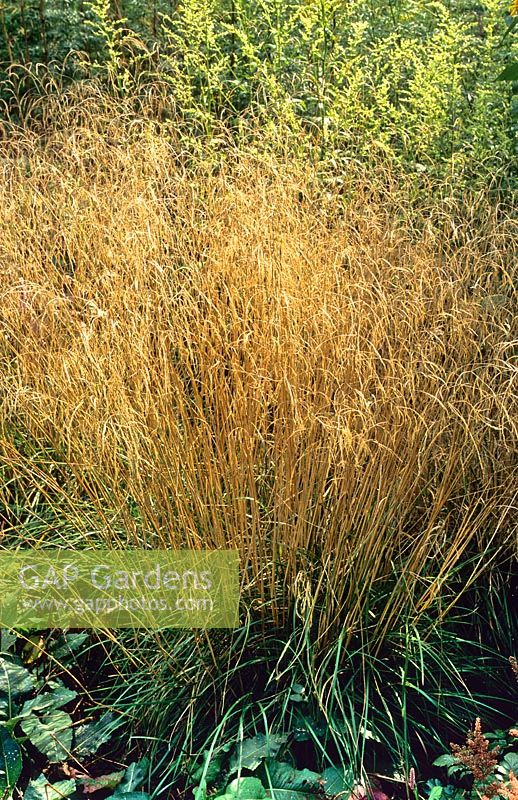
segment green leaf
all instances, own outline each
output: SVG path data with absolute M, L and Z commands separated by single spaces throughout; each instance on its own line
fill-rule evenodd
M 447 772 L 449 777 L 453 776 L 457 774 L 461 776 L 465 776 L 470 773 L 469 769 L 463 764 L 455 763 L 448 767 Z
M 55 709 L 59 708 L 77 697 L 77 693 L 65 687 L 61 681 L 52 681 L 47 684 L 51 687 L 51 691 L 41 693 L 36 698 L 29 700 L 24 703 L 20 712 L 20 716 L 27 716 L 34 711 L 41 711 Z
M 439 785 L 435 785 L 431 790 L 428 796 L 428 800 L 440 800 L 441 797 L 443 793 L 443 787 Z
M 206 785 L 206 780 L 202 780 L 199 786 L 195 787 L 193 791 L 194 800 L 206 800 L 207 796 Z
M 16 634 L 9 630 L 10 629 L 2 628 L 0 630 L 0 652 L 6 653 L 10 651 L 16 642 L 17 638 Z
M 105 712 L 97 721 L 78 727 L 75 732 L 74 754 L 80 758 L 96 753 L 101 746 L 109 741 L 113 734 L 125 721 L 121 718 L 115 718 L 111 712 Z
M 255 770 L 265 758 L 275 757 L 283 744 L 287 741 L 287 736 L 283 734 L 273 734 L 268 736 L 263 734 L 259 734 L 254 737 L 243 741 L 242 746 L 238 746 L 230 761 L 229 770 L 229 774 L 236 772 L 239 768 L 244 769 Z
M 0 657 L 0 691 L 11 697 L 17 697 L 24 694 L 30 693 L 36 687 L 36 679 L 24 666 L 13 661 Z
M 512 62 L 497 76 L 496 80 L 501 81 L 513 81 L 518 80 L 518 62 Z
M 331 795 L 347 792 L 352 792 L 355 782 L 352 772 L 341 767 L 331 766 L 323 770 L 322 777 L 325 781 L 324 790 L 327 795 Z
M 59 660 L 71 655 L 80 648 L 83 643 L 87 640 L 89 636 L 88 632 L 83 632 L 76 633 L 67 633 L 60 636 L 50 650 L 50 652 L 55 659 Z
M 123 780 L 113 793 L 113 797 L 118 797 L 123 794 L 135 793 L 135 789 L 142 785 L 147 773 L 149 765 L 149 760 L 144 758 L 139 761 L 131 763 L 125 771 Z M 140 796 L 140 793 L 136 793 Z
M 223 756 L 219 754 L 212 757 L 206 769 L 205 775 L 205 779 L 208 784 L 214 783 L 220 776 L 222 768 Z M 203 752 L 204 758 L 202 763 L 196 768 L 192 774 L 192 781 L 196 783 L 200 781 L 204 773 L 206 762 L 210 755 L 210 751 L 207 750 Z
M 72 746 L 72 719 L 66 712 L 59 710 L 54 710 L 40 718 L 34 715 L 22 720 L 21 725 L 23 731 L 29 738 L 32 744 L 49 759 L 51 763 L 59 762 L 69 757 Z
M 10 708 L 9 698 L 2 694 L 0 697 L 0 721 L 9 719 L 11 713 Z
M 458 760 L 451 754 L 443 754 L 437 758 L 433 761 L 433 765 L 441 767 L 441 766 L 448 767 L 459 764 Z
M 291 688 L 289 699 L 293 702 L 308 702 L 308 698 L 306 695 L 306 691 L 304 686 L 298 683 L 294 683 Z
M 322 776 L 308 769 L 298 770 L 288 763 L 269 760 L 265 765 L 268 780 L 265 782 L 268 787 L 269 795 L 274 798 L 281 798 L 284 800 L 302 800 L 305 796 L 312 795 L 320 788 L 321 784 Z
M 510 752 L 505 755 L 501 761 L 497 769 L 498 772 L 505 775 L 507 777 L 511 770 L 515 775 L 518 775 L 518 753 Z
M 257 777 L 241 777 L 233 780 L 227 787 L 226 794 L 234 798 L 239 798 L 239 800 L 263 800 L 266 796 L 266 792 L 262 783 Z
M 127 792 L 122 792 L 116 795 L 119 800 L 149 800 L 150 796 L 147 792 L 131 791 Z
M 501 729 L 497 729 L 496 731 L 490 732 L 484 734 L 485 738 L 492 742 L 494 746 L 497 746 L 501 748 L 505 747 L 507 743 L 507 738 L 506 731 Z
M 325 735 L 327 730 L 325 722 L 300 712 L 300 706 L 296 707 L 299 712 L 296 717 L 295 739 L 298 741 L 303 741 L 308 739 L 308 736 L 311 739 Z
M 0 728 L 0 798 L 10 797 L 22 770 L 22 761 L 20 748 L 18 744 L 9 734 L 2 725 Z
M 64 797 L 68 797 L 73 794 L 76 789 L 76 782 L 73 780 L 64 780 L 53 783 L 49 783 L 44 775 L 40 774 L 38 778 L 31 781 L 25 791 L 23 800 L 59 800 Z

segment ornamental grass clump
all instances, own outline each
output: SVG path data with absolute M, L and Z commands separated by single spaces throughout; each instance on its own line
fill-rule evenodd
M 14 126 L 0 145 L 0 463 L 3 479 L 0 497 L 4 543 L 76 546 L 237 549 L 241 558 L 243 620 L 250 611 L 282 625 L 296 614 L 321 649 L 341 631 L 347 645 L 364 630 L 374 648 L 405 619 L 411 625 L 428 616 L 436 624 L 480 576 L 509 557 L 515 539 L 517 408 L 514 320 L 516 316 L 516 215 L 481 192 L 454 197 L 429 186 L 420 205 L 387 163 L 368 176 L 352 166 L 335 189 L 288 151 L 275 154 L 257 131 L 239 151 L 224 137 L 186 150 L 170 123 L 159 125 L 142 98 L 119 103 L 83 86 L 39 103 L 34 124 Z

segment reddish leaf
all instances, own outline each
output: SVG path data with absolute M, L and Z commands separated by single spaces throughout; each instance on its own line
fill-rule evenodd
M 370 792 L 370 796 L 372 800 L 389 800 L 388 796 L 380 789 L 372 787 Z
M 85 794 L 89 794 L 99 790 L 108 788 L 113 789 L 119 784 L 120 784 L 125 774 L 125 770 L 112 773 L 93 778 L 85 777 L 78 778 L 78 783 L 83 786 L 83 791 Z

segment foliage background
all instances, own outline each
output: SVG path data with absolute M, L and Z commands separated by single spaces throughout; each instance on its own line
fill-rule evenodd
M 494 79 L 516 51 L 515 36 L 505 36 L 507 7 L 499 0 L 218 0 L 182 0 L 178 2 L 123 0 L 15 0 L 3 0 L 0 9 L 0 60 L 12 79 L 3 87 L 9 106 L 28 89 L 23 70 L 11 68 L 13 64 L 44 64 L 65 79 L 94 74 L 104 76 L 118 93 L 128 93 L 138 85 L 143 92 L 158 75 L 170 87 L 168 105 L 162 112 L 185 118 L 192 130 L 212 131 L 222 118 L 239 131 L 251 119 L 276 140 L 282 131 L 291 135 L 291 145 L 306 152 L 310 143 L 316 158 L 326 155 L 344 165 L 344 159 L 368 161 L 383 155 L 394 159 L 414 173 L 474 181 L 501 173 L 514 176 L 517 127 L 517 100 L 510 97 L 513 88 Z

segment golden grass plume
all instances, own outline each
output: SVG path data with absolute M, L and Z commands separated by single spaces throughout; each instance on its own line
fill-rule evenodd
M 38 133 L 22 126 L 1 142 L 0 221 L 0 455 L 4 476 L 4 534 L 30 537 L 13 508 L 12 497 L 46 498 L 81 536 L 96 535 L 111 545 L 208 548 L 237 547 L 241 554 L 245 596 L 269 607 L 276 620 L 284 620 L 295 602 L 302 616 L 317 612 L 321 637 L 338 626 L 352 636 L 365 621 L 365 611 L 378 587 L 389 586 L 382 606 L 368 623 L 381 638 L 405 608 L 417 619 L 438 597 L 452 569 L 472 552 L 497 554 L 516 537 L 516 275 L 512 263 L 517 221 L 485 196 L 433 202 L 415 209 L 398 182 L 387 177 L 383 184 L 348 175 L 340 190 L 325 190 L 312 170 L 290 160 L 227 148 L 215 164 L 185 154 L 171 132 L 94 97 L 80 103 L 54 102 L 52 123 Z M 51 540 L 56 530 L 42 521 L 36 541 Z M 473 576 L 484 566 L 474 561 Z

